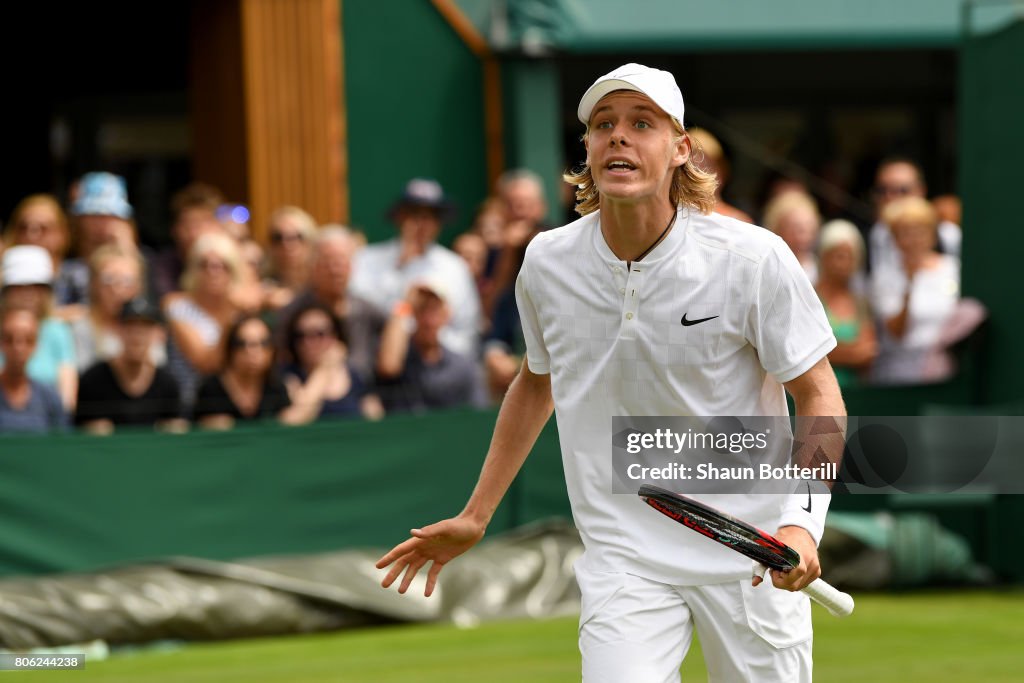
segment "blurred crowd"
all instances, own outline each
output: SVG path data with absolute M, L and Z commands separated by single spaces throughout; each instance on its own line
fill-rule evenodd
M 17 205 L 3 228 L 0 314 L 0 432 L 48 432 L 72 427 L 103 435 L 125 426 L 181 431 L 193 428 L 227 429 L 242 421 L 273 419 L 289 425 L 336 418 L 363 419 L 457 407 L 482 407 L 499 402 L 520 366 L 525 348 L 514 293 L 514 283 L 530 239 L 547 228 L 548 205 L 540 178 L 526 169 L 506 172 L 475 213 L 471 228 L 445 247 L 437 240 L 457 210 L 436 179 L 409 180 L 386 216 L 396 229 L 393 238 L 369 245 L 361 234 L 343 225 L 320 225 L 302 208 L 284 205 L 270 214 L 265 244 L 254 239 L 246 206 L 229 202 L 215 187 L 193 182 L 172 197 L 171 246 L 159 251 L 140 244 L 124 179 L 106 172 L 88 173 L 74 184 L 65 202 L 45 193 L 26 197 Z M 952 349 L 982 322 L 984 308 L 960 297 L 960 206 L 954 196 L 928 199 L 924 175 L 913 159 L 892 157 L 878 165 L 873 192 L 875 223 L 859 226 L 842 219 L 823 221 L 817 202 L 801 183 L 785 179 L 774 184 L 755 218 L 719 199 L 717 212 L 773 230 L 786 242 L 818 291 L 839 344 L 830 357 L 841 385 L 940 382 L 955 372 Z M 702 163 L 726 184 L 729 164 L 711 133 L 693 130 Z

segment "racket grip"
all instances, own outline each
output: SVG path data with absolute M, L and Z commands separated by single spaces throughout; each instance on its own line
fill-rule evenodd
M 810 598 L 821 605 L 835 617 L 848 617 L 854 610 L 854 601 L 852 596 L 837 589 L 822 579 L 817 579 L 803 589 Z

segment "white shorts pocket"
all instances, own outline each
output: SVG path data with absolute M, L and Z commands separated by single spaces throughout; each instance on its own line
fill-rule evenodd
M 748 580 L 742 581 L 743 601 L 747 622 L 751 630 L 758 636 L 777 649 L 787 648 L 808 641 L 813 635 L 811 618 L 810 599 L 803 593 L 774 588 L 769 578 L 757 587 L 752 586 Z

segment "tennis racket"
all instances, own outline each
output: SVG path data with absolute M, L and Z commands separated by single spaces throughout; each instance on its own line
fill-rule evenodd
M 712 540 L 731 548 L 755 561 L 754 575 L 763 575 L 768 568 L 786 572 L 799 564 L 800 556 L 796 551 L 774 537 L 748 524 L 685 496 L 651 485 L 642 485 L 637 493 L 651 507 L 684 526 Z M 845 617 L 852 613 L 854 606 L 853 597 L 840 591 L 821 579 L 817 579 L 801 590 L 836 617 Z

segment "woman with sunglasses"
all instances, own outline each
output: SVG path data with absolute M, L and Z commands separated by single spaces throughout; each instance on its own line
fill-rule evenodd
M 186 409 L 192 409 L 200 377 L 220 371 L 224 357 L 222 341 L 224 331 L 239 314 L 239 307 L 232 295 L 241 280 L 241 266 L 239 253 L 235 241 L 225 234 L 211 233 L 200 237 L 190 249 L 181 283 L 184 291 L 171 293 L 164 297 L 163 308 L 169 331 L 168 356 L 168 369 L 181 388 L 182 402 Z
M 31 245 L 43 247 L 51 256 L 55 278 L 53 285 L 55 302 L 59 306 L 75 297 L 72 290 L 76 287 L 86 287 L 85 283 L 77 283 L 61 268 L 71 244 L 71 238 L 68 220 L 58 200 L 50 194 L 35 194 L 27 197 L 18 203 L 11 215 L 5 230 L 4 239 L 8 247 L 20 245 Z
M 284 385 L 273 371 L 274 355 L 270 329 L 260 317 L 246 315 L 234 322 L 225 335 L 224 364 L 219 374 L 208 377 L 199 388 L 195 406 L 195 419 L 200 426 L 212 429 L 229 429 L 238 421 L 277 419 L 286 424 L 302 424 L 316 418 L 316 407 L 292 402 Z
M 284 369 L 284 382 L 294 403 L 315 406 L 316 417 L 363 417 L 367 419 L 379 419 L 385 412 L 377 395 L 368 393 L 367 388 L 348 361 L 346 334 L 340 319 L 325 305 L 313 303 L 300 308 L 289 320 L 286 332 L 287 347 L 293 361 Z
M 264 304 L 267 309 L 276 310 L 285 306 L 293 300 L 297 293 L 303 291 L 308 284 L 312 257 L 312 247 L 317 230 L 316 222 L 310 214 L 300 208 L 292 206 L 285 206 L 274 211 L 270 218 L 269 227 L 269 273 L 264 282 L 265 295 Z
M 75 343 L 76 359 L 79 371 L 83 372 L 97 362 L 110 360 L 120 354 L 122 347 L 120 333 L 120 315 L 125 303 L 141 295 L 143 291 L 144 265 L 136 252 L 127 252 L 117 244 L 101 246 L 89 260 L 89 283 L 90 293 L 87 314 L 71 323 L 71 328 Z M 150 361 L 158 367 L 166 363 L 165 341 L 161 340 L 150 349 Z

